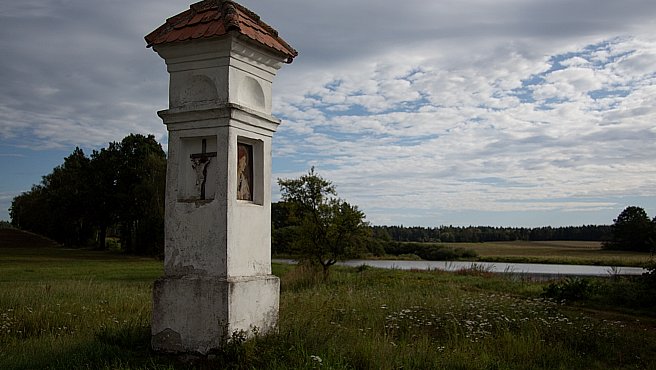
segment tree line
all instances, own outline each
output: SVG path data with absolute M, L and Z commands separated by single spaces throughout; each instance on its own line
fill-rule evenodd
M 601 241 L 608 240 L 612 234 L 612 225 L 592 225 L 557 227 L 539 227 L 535 228 L 513 227 L 471 226 L 464 227 L 450 226 L 441 226 L 432 228 L 426 227 L 407 227 L 401 226 L 372 226 L 373 235 L 381 239 L 408 242 L 487 242 L 524 240 L 525 241 L 545 241 L 558 240 L 581 241 Z
M 13 199 L 9 210 L 12 226 L 40 234 L 67 246 L 94 246 L 99 249 L 107 249 L 107 235 L 117 236 L 123 251 L 132 254 L 154 255 L 163 254 L 164 226 L 164 202 L 166 163 L 166 156 L 161 146 L 152 135 L 131 134 L 119 142 L 112 142 L 106 147 L 87 155 L 78 147 L 65 159 L 63 164 L 54 168 L 50 174 L 43 176 L 42 181 Z

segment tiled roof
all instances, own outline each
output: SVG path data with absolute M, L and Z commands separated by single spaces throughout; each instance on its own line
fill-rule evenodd
M 198 39 L 215 37 L 225 35 L 234 30 L 258 43 L 268 47 L 286 56 L 288 64 L 298 55 L 297 51 L 279 37 L 277 31 L 262 21 L 258 15 L 231 0 L 205 0 L 191 5 L 189 10 L 170 18 L 161 26 L 145 37 L 148 47 L 163 44 Z

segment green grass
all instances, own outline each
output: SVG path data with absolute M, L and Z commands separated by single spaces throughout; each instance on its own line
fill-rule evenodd
M 130 257 L 104 252 L 75 249 L 53 248 L 0 248 L 0 282 L 34 281 L 69 280 L 102 280 L 107 281 L 114 280 L 151 282 L 154 276 L 162 275 L 162 262 L 149 258 Z
M 654 259 L 650 253 L 623 251 L 614 251 L 601 249 L 601 242 L 559 241 L 534 242 L 530 241 L 516 241 L 510 242 L 462 243 L 443 243 L 448 246 L 465 248 L 474 250 L 478 255 L 477 261 L 500 262 L 531 263 L 578 264 L 617 266 L 644 266 Z
M 209 358 L 197 359 L 191 363 L 153 353 L 149 350 L 152 281 L 162 274 L 162 261 L 125 257 L 98 252 L 50 249 L 0 250 L 0 369 L 182 369 L 186 368 L 303 369 L 631 369 L 654 368 L 656 363 L 656 320 L 647 316 L 561 303 L 539 297 L 547 284 L 501 277 L 480 271 L 458 273 L 336 268 L 325 283 L 320 274 L 302 266 L 274 265 L 274 272 L 282 278 L 279 332 L 245 341 L 237 335 L 233 342 Z

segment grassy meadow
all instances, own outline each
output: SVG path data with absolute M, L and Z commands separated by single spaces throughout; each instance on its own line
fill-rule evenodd
M 279 333 L 247 340 L 238 335 L 220 351 L 205 358 L 187 359 L 159 355 L 149 351 L 152 281 L 162 274 L 162 262 L 149 259 L 126 257 L 102 252 L 30 247 L 24 248 L 0 248 L 0 369 L 210 369 L 579 369 L 656 369 L 656 319 L 653 308 L 637 311 L 542 298 L 547 283 L 495 275 L 482 271 L 441 272 L 381 270 L 369 268 L 335 268 L 325 283 L 320 274 L 305 266 L 274 265 L 274 273 L 282 279 Z
M 477 260 L 491 262 L 538 263 L 581 264 L 615 266 L 644 266 L 653 260 L 653 256 L 649 253 L 628 251 L 603 250 L 600 242 L 576 241 L 513 241 L 508 242 L 462 243 L 440 243 L 450 247 L 472 249 L 478 254 Z

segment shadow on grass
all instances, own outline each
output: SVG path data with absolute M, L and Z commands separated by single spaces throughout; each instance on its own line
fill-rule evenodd
M 128 326 L 117 329 L 104 329 L 97 333 L 94 338 L 85 342 L 66 343 L 65 339 L 57 342 L 61 347 L 57 350 L 46 348 L 40 353 L 35 353 L 28 357 L 15 359 L 16 363 L 7 363 L 3 365 L 13 369 L 172 369 L 177 368 L 175 359 L 159 355 L 150 350 L 150 328 L 138 326 Z M 45 346 L 50 347 L 51 343 Z
M 276 334 L 260 336 L 247 340 L 243 334 L 235 333 L 222 344 L 221 348 L 212 351 L 209 355 L 189 354 L 177 354 L 171 355 L 156 353 L 151 348 L 151 335 L 149 327 L 135 326 L 127 326 L 117 329 L 104 329 L 98 332 L 93 339 L 81 344 L 62 345 L 59 351 L 43 351 L 44 355 L 34 354 L 28 358 L 16 359 L 15 363 L 6 363 L 2 365 L 12 369 L 153 369 L 243 369 L 286 368 L 285 363 L 288 359 L 283 348 L 285 342 Z

